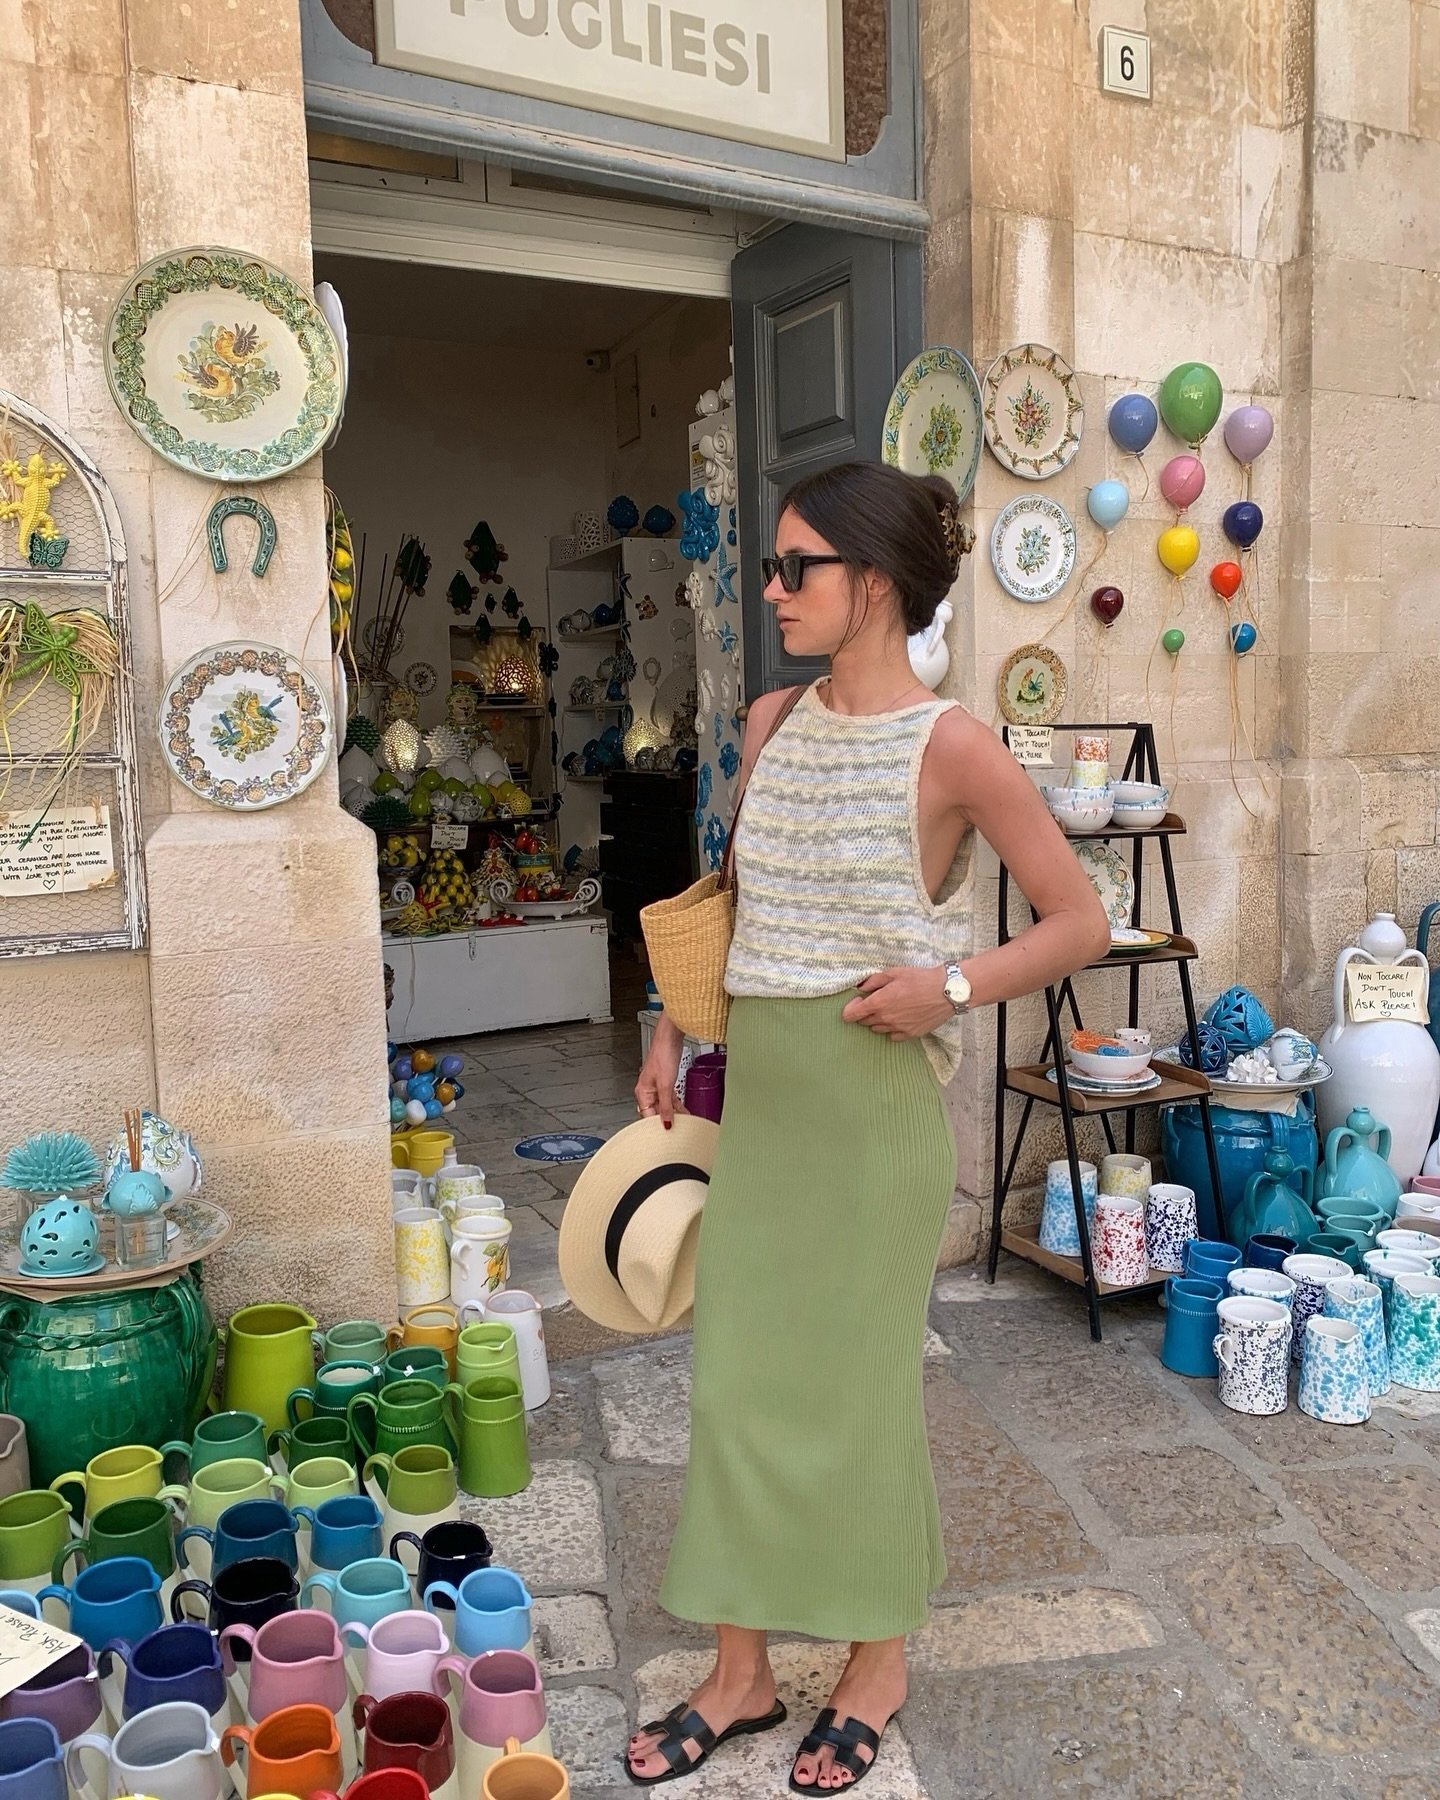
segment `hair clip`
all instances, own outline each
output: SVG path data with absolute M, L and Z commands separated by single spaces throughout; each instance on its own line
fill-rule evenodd
M 976 542 L 975 532 L 969 524 L 961 520 L 959 502 L 949 501 L 943 504 L 940 510 L 940 521 L 952 578 L 958 577 L 962 558 L 973 550 Z

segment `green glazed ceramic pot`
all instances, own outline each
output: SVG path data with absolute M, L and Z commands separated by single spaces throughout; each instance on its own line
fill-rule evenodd
M 50 1302 L 0 1295 L 0 1409 L 26 1420 L 33 1483 L 44 1486 L 67 1470 L 84 1467 L 99 1451 L 126 1444 L 159 1444 L 175 1438 L 189 1439 L 211 1389 L 217 1352 L 216 1330 L 197 1283 L 187 1272 L 165 1287 L 96 1293 Z

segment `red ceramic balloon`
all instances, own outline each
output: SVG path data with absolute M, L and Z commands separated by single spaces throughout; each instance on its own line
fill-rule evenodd
M 1113 625 L 1123 608 L 1124 598 L 1122 591 L 1113 585 L 1105 585 L 1096 589 L 1091 596 L 1090 605 L 1093 612 L 1107 628 Z
M 1242 585 L 1243 573 L 1239 565 L 1232 561 L 1224 561 L 1214 566 L 1210 573 L 1210 581 L 1212 588 L 1222 599 L 1229 601 Z

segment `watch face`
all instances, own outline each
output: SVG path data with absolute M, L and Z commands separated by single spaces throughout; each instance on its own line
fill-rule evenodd
M 960 971 L 956 971 L 948 976 L 944 985 L 944 993 L 953 1006 L 962 1007 L 968 1002 L 971 990 L 969 982 Z

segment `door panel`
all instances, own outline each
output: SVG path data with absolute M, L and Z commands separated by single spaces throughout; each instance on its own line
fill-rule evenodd
M 732 268 L 746 693 L 750 696 L 822 674 L 824 665 L 786 658 L 770 605 L 763 601 L 760 557 L 770 553 L 782 495 L 800 477 L 835 462 L 878 456 L 885 409 L 899 371 L 921 345 L 919 247 L 804 225 L 790 225 L 737 256 Z

